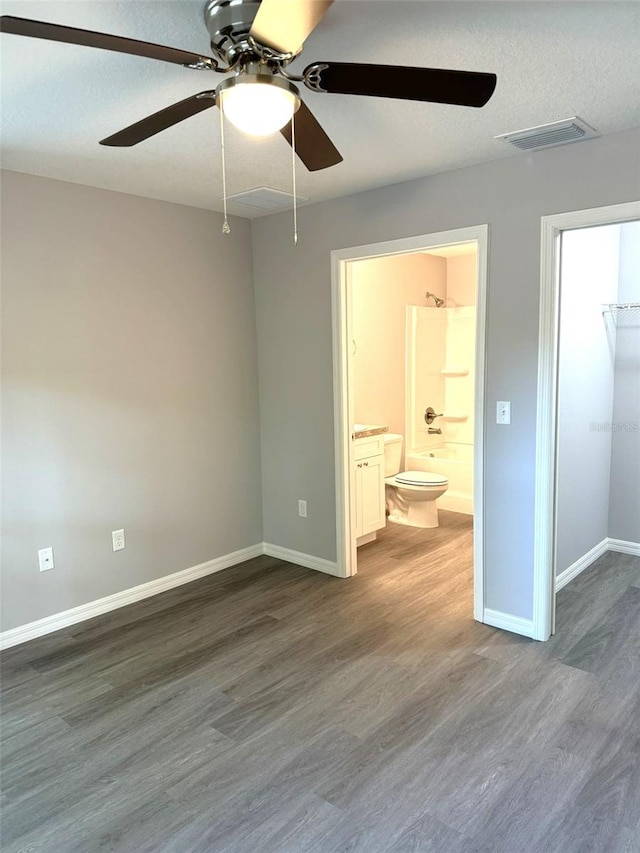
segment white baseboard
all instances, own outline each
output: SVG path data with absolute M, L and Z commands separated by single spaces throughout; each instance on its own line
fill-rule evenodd
M 607 541 L 607 548 L 612 551 L 622 553 L 638 556 L 640 556 L 640 542 L 635 542 L 609 538 Z
M 100 599 L 6 631 L 0 634 L 0 649 L 5 649 L 100 615 L 182 585 L 266 553 L 261 542 L 254 545 L 189 568 Z
M 263 542 L 214 559 L 198 565 L 120 592 L 106 597 L 0 633 L 0 649 L 6 649 L 25 642 L 158 594 L 264 554 L 336 577 L 342 577 L 338 570 L 337 563 L 287 548 Z M 609 538 L 597 545 L 556 578 L 556 592 L 579 574 L 607 550 L 640 556 L 640 543 Z M 485 609 L 482 621 L 488 625 L 528 637 L 533 637 L 533 621 L 514 616 L 500 611 Z
M 241 563 L 264 554 L 341 578 L 336 563 L 289 549 L 267 543 L 258 543 L 248 547 L 214 559 L 198 565 L 88 603 L 0 633 L 0 649 L 6 649 L 147 598 Z
M 482 621 L 485 624 L 527 637 L 533 638 L 534 634 L 533 629 L 533 620 L 517 617 L 504 612 L 485 608 Z
M 308 568 L 338 577 L 344 577 L 339 572 L 336 562 L 329 561 L 324 559 L 290 549 L 264 542 L 263 545 L 263 554 L 270 556 Z
M 556 593 L 586 569 L 609 549 L 609 539 L 605 538 L 567 568 L 557 575 L 555 581 L 555 589 Z
M 640 543 L 629 541 L 609 538 L 605 538 L 588 552 L 576 561 L 556 577 L 555 586 L 556 593 L 560 590 L 587 568 L 601 556 L 608 551 L 640 556 Z

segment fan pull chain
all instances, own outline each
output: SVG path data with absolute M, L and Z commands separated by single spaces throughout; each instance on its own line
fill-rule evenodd
M 297 220 L 297 202 L 296 179 L 296 158 L 295 135 L 295 112 L 291 120 L 291 128 L 292 174 L 293 202 L 293 214 L 294 236 L 294 246 L 297 246 L 298 241 Z
M 225 143 L 224 126 L 224 112 L 222 100 L 224 100 L 220 96 L 220 108 L 219 112 L 220 116 L 220 132 L 221 148 L 222 170 L 223 198 L 223 205 L 224 219 L 222 227 L 222 234 L 229 234 L 231 231 L 227 216 L 227 200 L 226 177 Z

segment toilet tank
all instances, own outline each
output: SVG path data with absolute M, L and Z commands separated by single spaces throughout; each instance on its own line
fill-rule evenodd
M 393 476 L 400 472 L 403 441 L 403 437 L 401 434 L 387 433 L 383 435 L 384 441 L 385 477 Z

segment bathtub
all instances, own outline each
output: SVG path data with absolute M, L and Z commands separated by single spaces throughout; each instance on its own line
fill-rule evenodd
M 468 514 L 473 514 L 473 481 L 474 477 L 473 458 L 473 446 L 466 444 L 446 443 L 425 449 L 407 451 L 405 462 L 405 470 L 428 471 L 446 476 L 449 482 L 447 493 L 437 500 L 438 508 Z

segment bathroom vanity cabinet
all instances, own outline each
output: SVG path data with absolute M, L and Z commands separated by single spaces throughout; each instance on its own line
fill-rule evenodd
M 368 541 L 375 538 L 372 534 L 386 525 L 385 509 L 385 486 L 384 445 L 382 434 L 354 440 L 355 492 L 356 526 L 355 534 L 356 538 L 369 537 Z

